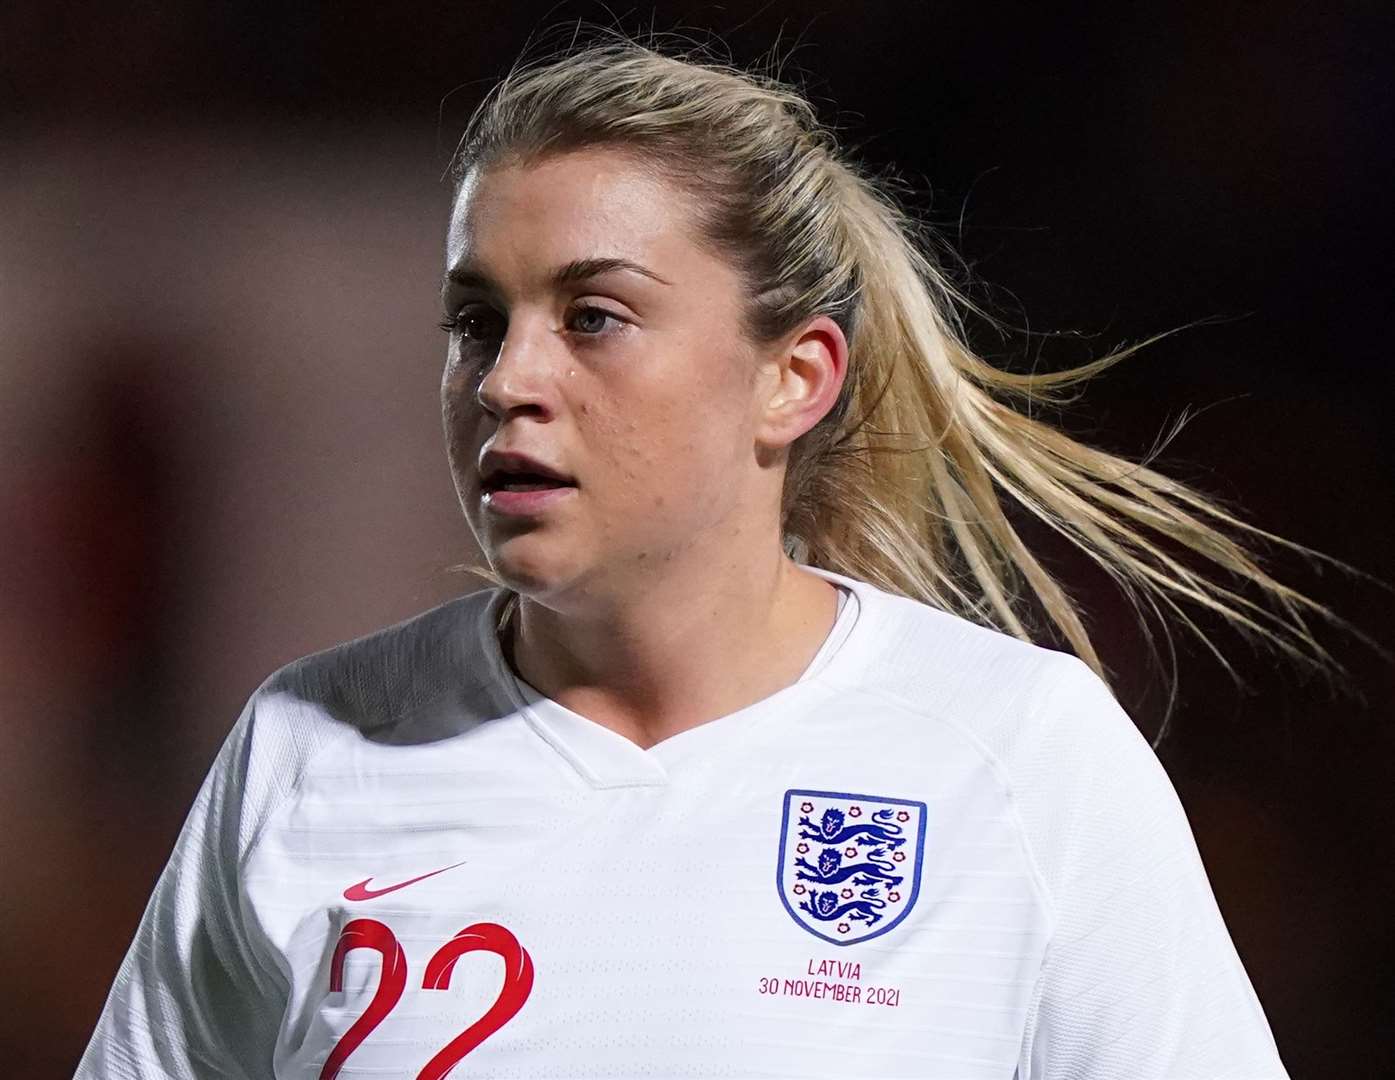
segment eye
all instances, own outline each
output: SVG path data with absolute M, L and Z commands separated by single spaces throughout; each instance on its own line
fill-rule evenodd
M 453 336 L 458 334 L 467 345 L 501 341 L 506 329 L 506 320 L 487 305 L 476 304 L 466 306 L 454 312 L 448 312 L 438 324 L 442 330 Z M 624 320 L 608 311 L 591 305 L 581 305 L 572 309 L 569 318 L 570 324 L 586 337 L 598 337 L 617 332 L 626 325 Z M 614 324 L 615 329 L 607 330 L 607 323 Z
M 582 305 L 573 309 L 573 321 L 585 336 L 599 336 L 605 332 L 605 321 L 608 320 L 618 326 L 624 325 L 624 321 L 606 310 L 591 305 Z
M 451 334 L 459 334 L 468 341 L 490 340 L 490 333 L 494 328 L 493 323 L 501 320 L 495 311 L 483 305 L 468 305 L 454 312 L 447 312 L 445 318 L 438 324 L 441 329 Z

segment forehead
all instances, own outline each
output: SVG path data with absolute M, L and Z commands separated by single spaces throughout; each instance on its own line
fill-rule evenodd
M 527 273 L 600 252 L 675 271 L 685 266 L 693 268 L 706 257 L 693 242 L 684 193 L 628 155 L 609 149 L 587 149 L 550 157 L 527 165 L 500 165 L 470 171 L 463 180 L 452 207 L 446 247 L 447 269 L 456 269 L 466 264 L 520 282 Z

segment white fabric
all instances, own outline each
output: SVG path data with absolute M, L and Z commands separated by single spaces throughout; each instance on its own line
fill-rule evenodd
M 753 705 L 645 749 L 544 697 L 510 673 L 492 630 L 502 592 L 485 589 L 279 669 L 252 695 L 206 779 L 120 970 L 77 1075 L 81 1078 L 574 1077 L 902 1077 L 986 1080 L 1288 1080 L 1264 1015 L 1221 918 L 1184 811 L 1158 759 L 1103 683 L 1077 658 L 1014 639 L 842 575 L 813 571 L 848 590 L 832 633 L 799 681 Z M 892 846 L 841 849 L 895 870 L 897 889 L 849 878 L 841 888 L 882 902 L 880 922 L 800 914 L 797 820 L 838 805 L 846 822 L 901 821 L 903 862 L 890 863 Z M 464 1054 L 445 1049 L 501 998 L 517 1011 Z M 464 952 L 440 984 L 442 962 L 459 945 L 511 937 L 527 952 Z M 348 926 L 339 991 L 330 988 L 336 945 Z M 375 992 L 382 1020 L 343 1058 L 371 1016 Z M 817 840 L 810 858 L 843 858 Z

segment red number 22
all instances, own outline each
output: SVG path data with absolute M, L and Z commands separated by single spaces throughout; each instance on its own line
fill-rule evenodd
M 526 1001 L 532 988 L 534 973 L 531 957 L 508 929 L 496 923 L 480 922 L 467 927 L 436 951 L 427 963 L 422 989 L 447 990 L 456 961 L 467 953 L 481 950 L 496 954 L 505 961 L 505 979 L 498 996 L 489 1010 L 432 1057 L 417 1075 L 417 1080 L 442 1080 L 461 1059 L 514 1016 Z M 406 988 L 407 964 L 403 950 L 389 927 L 373 919 L 355 919 L 345 925 L 333 954 L 330 976 L 330 992 L 342 992 L 345 955 L 356 948 L 369 948 L 381 954 L 382 965 L 376 990 L 366 1009 L 337 1042 L 326 1059 L 318 1080 L 333 1080 L 354 1051 L 394 1008 Z

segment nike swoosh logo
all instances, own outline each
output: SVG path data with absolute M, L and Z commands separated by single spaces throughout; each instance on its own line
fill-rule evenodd
M 389 886 L 374 889 L 369 887 L 369 882 L 373 880 L 371 877 L 348 887 L 343 893 L 344 899 L 352 901 L 359 901 L 370 900 L 406 887 L 464 864 L 462 861 Z

